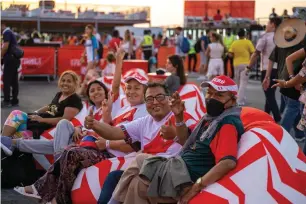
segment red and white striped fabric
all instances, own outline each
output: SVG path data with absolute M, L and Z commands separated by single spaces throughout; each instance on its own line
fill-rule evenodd
M 84 203 L 89 204 L 93 203 L 97 203 L 104 181 L 107 175 L 111 172 L 115 170 L 125 170 L 128 166 L 131 161 L 135 158 L 136 153 L 132 153 L 124 157 L 118 157 L 103 161 L 86 169 L 84 169 L 79 173 L 77 178 L 72 189 L 72 197 L 73 203 L 83 204 Z M 170 119 L 173 125 L 176 122 L 173 113 L 169 113 L 160 123 L 158 122 L 152 123 L 152 117 L 148 116 L 142 119 L 141 120 L 140 126 L 134 124 L 129 127 L 126 126 L 126 129 L 130 136 L 136 132 L 142 133 L 142 138 L 138 139 L 141 143 L 142 152 L 156 155 L 166 157 L 174 156 L 178 153 L 182 146 L 172 140 L 165 140 L 161 137 L 160 132 L 160 127 L 165 124 L 169 124 Z M 186 113 L 184 115 L 186 125 L 193 130 L 197 122 L 190 114 Z M 133 142 L 135 140 L 132 138 Z
M 53 155 L 47 155 L 37 154 L 33 154 L 34 159 L 36 160 L 40 168 L 42 168 L 46 170 L 53 164 L 54 160 Z M 88 115 L 88 105 L 85 103 L 83 103 L 83 107 L 81 111 L 76 115 L 76 117 L 71 120 L 71 123 L 75 126 L 83 126 L 84 124 L 85 117 Z M 55 128 L 52 128 L 48 130 L 42 133 L 42 134 L 40 137 L 41 140 L 52 140 L 54 136 L 55 130 Z
M 275 203 L 306 203 L 306 158 L 297 144 L 289 133 L 285 131 L 282 127 L 274 123 L 262 122 L 261 126 L 252 128 L 243 135 L 239 144 L 237 167 L 231 172 L 219 181 L 207 187 L 189 202 L 190 204 L 207 203 L 216 203 L 220 204 L 231 203 L 265 203 L 270 204 Z
M 198 87 L 198 86 L 192 83 L 187 83 L 178 90 L 178 92 L 182 100 L 186 102 L 185 103 L 186 112 L 190 114 L 197 120 L 198 120 L 203 117 L 203 116 L 206 112 L 204 95 L 203 94 Z

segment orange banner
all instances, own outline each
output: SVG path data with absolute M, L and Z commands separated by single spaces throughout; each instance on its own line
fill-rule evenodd
M 24 52 L 24 56 L 21 60 L 22 71 L 22 75 L 54 75 L 55 73 L 55 48 L 45 47 L 23 47 Z

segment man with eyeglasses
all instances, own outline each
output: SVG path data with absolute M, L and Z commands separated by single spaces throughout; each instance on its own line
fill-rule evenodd
M 220 179 L 236 167 L 238 144 L 240 138 L 244 131 L 243 125 L 240 118 L 241 110 L 236 101 L 238 88 L 235 82 L 227 76 L 216 76 L 212 81 L 203 83 L 201 87 L 208 87 L 206 98 L 206 103 L 207 113 L 199 122 L 193 132 L 189 134 L 187 127 L 183 124 L 177 132 L 177 140 L 180 144 L 184 145 L 178 156 L 166 158 L 144 154 L 139 154 L 136 158 L 124 172 L 113 194 L 113 199 L 124 204 L 137 203 L 147 204 L 158 203 L 173 203 L 179 201 L 180 204 L 186 204 L 204 188 Z M 176 116 L 177 122 L 184 121 L 184 103 L 180 100 L 179 96 L 174 96 L 169 103 Z M 133 173 L 138 171 L 138 174 Z
M 145 91 L 145 98 L 146 108 L 149 114 L 148 116 L 141 118 L 120 126 L 114 127 L 107 124 L 98 122 L 88 115 L 85 120 L 85 126 L 93 130 L 98 134 L 108 140 L 125 140 L 127 144 L 132 144 L 137 141 L 141 143 L 141 152 L 152 155 L 157 155 L 165 158 L 167 157 L 176 156 L 180 150 L 182 146 L 176 139 L 180 133 L 191 132 L 195 126 L 197 122 L 191 115 L 185 112 L 184 111 L 182 116 L 180 111 L 173 105 L 171 108 L 170 99 L 179 97 L 177 92 L 171 98 L 169 95 L 169 91 L 165 85 L 156 83 L 149 83 Z M 106 195 L 101 195 L 103 202 L 101 203 L 106 203 L 106 196 L 108 200 L 112 194 L 111 185 L 105 186 L 106 189 L 102 189 L 103 194 L 108 194 Z M 139 172 L 135 172 L 136 175 Z

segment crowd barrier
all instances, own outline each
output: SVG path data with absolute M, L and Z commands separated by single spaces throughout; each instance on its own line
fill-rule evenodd
M 47 77 L 51 76 L 56 77 L 56 56 L 55 52 L 56 52 L 55 48 L 47 47 L 23 47 L 24 52 L 24 56 L 21 60 L 22 74 L 24 76 L 47 76 Z
M 72 46 L 66 45 L 59 48 L 49 47 L 23 47 L 25 53 L 24 58 L 21 59 L 22 71 L 22 76 L 50 76 L 54 77 L 58 76 L 62 73 L 67 70 L 72 70 L 79 74 L 81 74 L 82 67 L 86 67 L 86 63 L 81 65 L 80 61 L 80 57 L 84 51 L 84 46 Z M 141 50 L 136 50 L 136 60 L 125 60 L 123 66 L 123 74 L 127 71 L 132 68 L 140 68 L 147 72 L 148 70 L 148 62 L 144 60 L 140 60 L 142 55 Z M 160 47 L 158 53 L 158 67 L 165 68 L 168 56 L 175 54 L 175 47 Z M 107 47 L 104 47 L 103 56 L 104 60 L 106 58 L 108 51 Z M 200 57 L 198 53 L 198 61 L 196 66 L 197 72 L 200 65 Z M 188 62 L 187 57 L 184 62 L 186 71 L 188 68 Z M 104 65 L 101 64 L 100 66 L 102 69 Z

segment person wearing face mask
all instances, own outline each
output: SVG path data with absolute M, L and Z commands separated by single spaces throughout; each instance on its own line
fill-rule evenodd
M 183 123 L 184 119 L 184 104 L 178 95 L 171 98 L 170 103 L 171 109 L 175 114 L 176 122 L 182 129 L 177 133 L 176 140 L 183 146 L 178 156 L 165 158 L 144 154 L 139 154 L 136 158 L 124 172 L 115 190 L 113 196 L 116 201 L 126 203 L 140 203 L 144 204 L 159 203 L 173 203 L 178 201 L 183 204 L 186 204 L 205 187 L 217 181 L 227 174 L 236 167 L 238 145 L 241 135 L 245 132 L 240 118 L 241 112 L 241 107 L 237 106 L 236 97 L 237 99 L 238 86 L 233 80 L 226 76 L 222 75 L 216 77 L 209 82 L 205 82 L 200 86 L 207 87 L 206 102 L 207 113 L 198 123 L 194 130 L 190 133 Z M 135 176 L 127 178 L 131 171 L 138 172 Z

